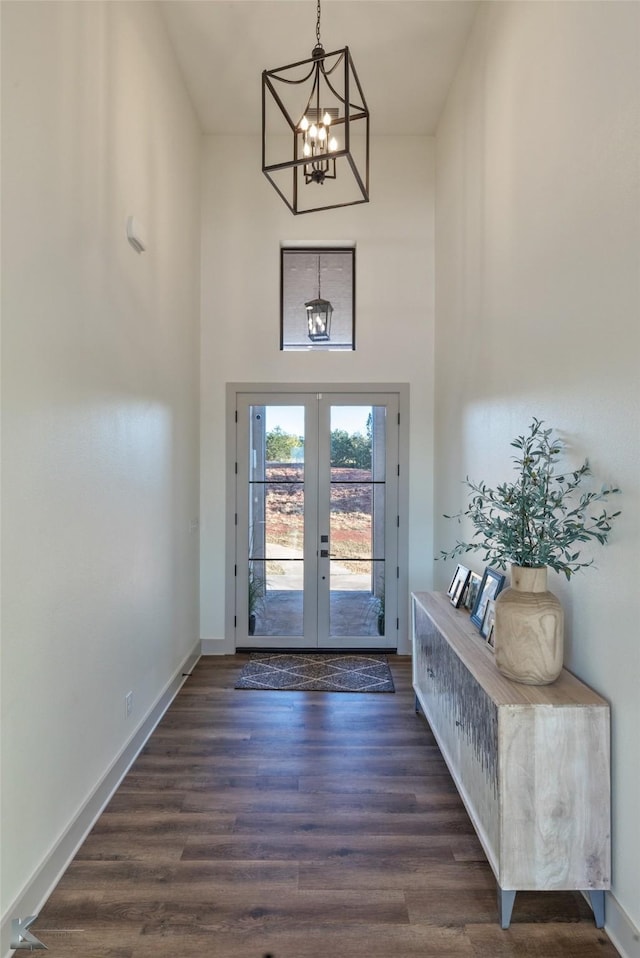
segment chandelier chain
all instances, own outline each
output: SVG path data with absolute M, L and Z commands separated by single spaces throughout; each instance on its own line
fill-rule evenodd
M 317 15 L 316 30 L 317 46 L 322 47 L 320 36 L 320 29 L 321 7 L 321 0 L 317 0 Z

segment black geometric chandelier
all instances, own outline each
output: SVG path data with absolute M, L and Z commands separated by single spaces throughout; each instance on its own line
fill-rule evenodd
M 330 329 L 333 307 L 330 301 L 321 298 L 321 258 L 318 254 L 317 264 L 318 272 L 318 297 L 305 303 L 307 315 L 308 338 L 313 342 L 326 342 L 330 340 Z
M 262 170 L 293 214 L 297 214 L 369 202 L 369 113 L 348 47 L 326 54 L 320 39 L 320 0 L 317 1 L 316 44 L 309 59 L 262 72 Z

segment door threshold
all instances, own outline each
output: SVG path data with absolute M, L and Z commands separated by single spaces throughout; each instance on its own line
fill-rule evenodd
M 270 647 L 243 646 L 235 648 L 236 653 L 262 652 L 268 654 L 306 654 L 310 655 L 319 654 L 343 654 L 347 655 L 368 654 L 397 654 L 397 648 L 381 648 L 377 647 L 369 648 L 346 648 L 342 647 L 338 648 L 333 648 L 311 649 L 304 647 Z

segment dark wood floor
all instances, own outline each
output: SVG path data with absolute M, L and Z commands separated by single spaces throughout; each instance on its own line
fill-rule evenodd
M 595 928 L 588 906 L 578 893 L 519 893 L 510 930 L 498 928 L 494 878 L 426 722 L 414 713 L 409 659 L 391 660 L 397 694 L 295 693 L 236 691 L 232 687 L 245 656 L 202 659 L 67 871 L 32 929 L 56 958 L 260 958 L 269 952 L 275 958 L 613 958 L 618 955 L 604 932 Z

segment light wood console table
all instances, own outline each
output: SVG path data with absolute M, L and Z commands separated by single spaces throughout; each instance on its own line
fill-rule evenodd
M 417 707 L 425 714 L 496 877 L 501 928 L 508 928 L 517 890 L 582 890 L 592 905 L 597 927 L 604 925 L 604 891 L 610 888 L 610 710 L 606 701 L 566 671 L 550 686 L 528 686 L 509 681 L 497 671 L 492 652 L 474 628 L 466 611 L 455 609 L 445 593 L 412 593 L 413 684 Z

